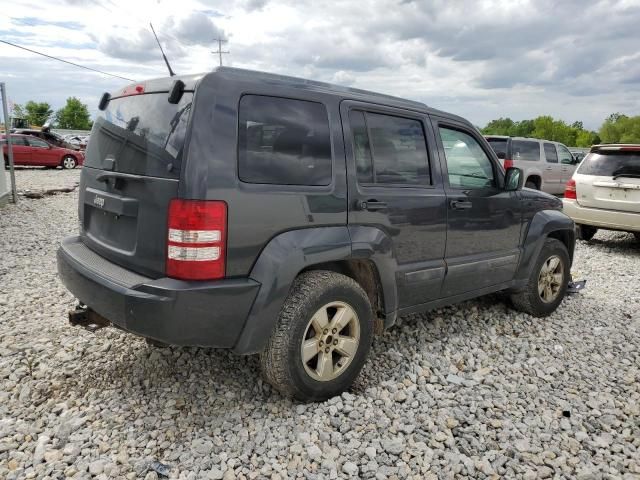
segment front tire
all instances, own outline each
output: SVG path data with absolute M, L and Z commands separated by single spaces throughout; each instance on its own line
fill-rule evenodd
M 537 185 L 534 181 L 528 180 L 527 180 L 524 187 L 536 190 L 540 190 L 539 189 Z
M 65 169 L 73 169 L 77 166 L 77 162 L 75 158 L 70 155 L 64 156 L 61 162 L 61 166 Z
M 310 271 L 297 277 L 283 306 L 276 326 L 260 358 L 263 373 L 269 383 L 286 396 L 291 396 L 303 401 L 321 401 L 339 394 L 350 387 L 364 364 L 373 339 L 373 316 L 372 309 L 366 294 L 356 281 L 346 276 L 328 271 Z
M 577 225 L 577 235 L 578 239 L 582 240 L 587 241 L 591 240 L 596 233 L 598 229 L 595 227 L 587 225 Z
M 526 287 L 521 291 L 511 295 L 512 304 L 518 310 L 529 314 L 535 317 L 546 317 L 555 311 L 565 296 L 570 275 L 570 260 L 566 246 L 559 240 L 552 238 L 547 238 L 544 244 L 537 261 L 532 270 Z

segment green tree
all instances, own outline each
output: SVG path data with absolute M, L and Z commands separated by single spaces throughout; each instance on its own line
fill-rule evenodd
M 618 113 L 614 113 L 607 118 L 602 125 L 599 132 L 602 142 L 607 143 L 640 143 L 640 116 L 631 117 Z
M 575 146 L 585 148 L 599 143 L 600 140 L 596 132 L 589 131 L 583 130 L 578 131 Z
M 11 116 L 15 118 L 25 118 L 26 115 L 23 107 L 19 104 L 14 104 L 12 109 Z
M 570 126 L 573 128 L 577 130 L 584 130 L 584 126 L 582 121 L 576 121 Z
M 87 105 L 82 103 L 77 97 L 69 97 L 66 102 L 65 106 L 56 112 L 56 123 L 59 128 L 85 130 L 91 129 L 91 123 Z
M 30 125 L 38 126 L 42 126 L 49 118 L 53 113 L 50 104 L 46 102 L 42 102 L 28 101 L 25 105 L 24 109 L 26 112 L 26 119 Z
M 511 130 L 514 128 L 515 122 L 509 118 L 498 118 L 500 119 L 490 121 L 482 130 L 482 133 L 486 135 L 511 135 Z
M 528 137 L 532 136 L 532 134 L 535 128 L 533 120 L 523 120 L 516 123 L 514 127 L 512 135 L 515 136 Z

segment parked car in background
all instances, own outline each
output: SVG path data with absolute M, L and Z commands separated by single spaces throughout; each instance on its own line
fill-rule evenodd
M 79 235 L 65 239 L 58 251 L 58 273 L 63 282 L 81 303 L 70 314 L 71 323 L 85 326 L 114 325 L 155 342 L 226 348 L 242 354 L 258 353 L 265 376 L 280 392 L 305 400 L 323 400 L 349 388 L 365 362 L 375 332 L 395 324 L 397 316 L 439 307 L 497 291 L 507 291 L 515 308 L 541 318 L 552 313 L 565 297 L 574 249 L 574 225 L 555 196 L 523 188 L 522 170 L 514 167 L 504 171 L 487 142 L 468 120 L 408 100 L 285 76 L 221 67 L 208 74 L 155 79 L 103 95 L 80 181 Z
M 64 137 L 64 140 L 69 143 L 80 148 L 81 150 L 85 150 L 88 142 L 89 136 L 72 135 L 68 135 Z
M 80 150 L 80 147 L 66 141 L 64 138 L 57 134 L 48 130 L 28 129 L 14 129 L 12 133 L 35 136 L 44 140 L 48 143 L 59 147 L 68 149 L 73 150 Z
M 72 169 L 84 163 L 84 155 L 81 151 L 64 148 L 49 143 L 38 137 L 27 135 L 11 134 L 14 164 L 21 166 L 33 166 L 56 167 L 60 166 L 65 169 Z M 2 147 L 5 164 L 8 164 L 8 151 L 6 135 L 0 135 L 0 142 Z
M 599 229 L 616 230 L 631 232 L 640 242 L 640 145 L 604 144 L 593 146 L 567 184 L 563 201 L 563 211 L 576 222 L 579 239 L 590 240 Z
M 589 153 L 589 149 L 587 148 L 569 148 L 570 151 L 577 163 L 580 163 L 587 153 Z
M 503 163 L 504 168 L 513 167 L 521 168 L 524 172 L 525 182 L 526 187 L 539 190 L 553 194 L 562 194 L 566 183 L 571 177 L 578 162 L 573 156 L 567 147 L 561 143 L 532 138 L 489 135 L 485 137 Z

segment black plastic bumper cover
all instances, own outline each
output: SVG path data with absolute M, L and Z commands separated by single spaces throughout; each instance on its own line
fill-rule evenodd
M 250 279 L 234 279 L 206 282 L 182 281 L 168 278 L 152 279 L 138 276 L 127 270 L 109 262 L 107 271 L 103 268 L 108 261 L 100 256 L 97 262 L 86 262 L 92 252 L 87 252 L 79 237 L 70 237 L 63 241 L 57 253 L 58 273 L 63 283 L 74 296 L 96 312 L 124 330 L 169 344 L 229 348 L 234 347 L 260 287 L 259 283 Z M 132 284 L 131 277 L 143 283 Z M 117 280 L 129 278 L 129 282 Z M 118 270 L 122 270 L 122 276 L 118 275 Z

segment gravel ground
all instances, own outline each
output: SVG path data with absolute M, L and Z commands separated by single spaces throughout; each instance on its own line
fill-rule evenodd
M 158 478 L 149 465 L 154 459 L 169 465 L 171 478 L 370 478 L 581 478 L 640 478 L 640 247 L 630 235 L 600 231 L 591 243 L 578 243 L 574 272 L 588 279 L 586 291 L 565 301 L 553 316 L 540 320 L 510 310 L 499 294 L 403 319 L 399 325 L 376 339 L 372 354 L 352 392 L 319 404 L 298 404 L 280 396 L 260 379 L 256 357 L 237 357 L 225 351 L 190 348 L 157 349 L 130 335 L 108 328 L 93 334 L 67 325 L 66 312 L 75 302 L 56 278 L 55 253 L 59 240 L 77 231 L 76 209 L 77 192 L 18 202 L 0 211 L 0 478 Z M 79 172 L 20 170 L 17 174 L 20 189 L 74 184 Z

